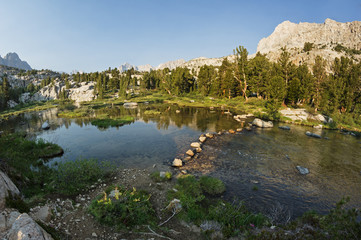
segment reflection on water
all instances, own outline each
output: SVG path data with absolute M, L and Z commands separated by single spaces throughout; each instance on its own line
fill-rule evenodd
M 227 198 L 237 197 L 249 201 L 251 208 L 257 210 L 268 209 L 278 202 L 288 207 L 295 217 L 310 209 L 315 209 L 324 213 L 343 196 L 351 196 L 351 206 L 361 208 L 361 173 L 361 145 L 360 140 L 348 135 L 343 135 L 336 131 L 318 130 L 328 140 L 306 137 L 305 132 L 314 129 L 298 126 L 292 126 L 290 131 L 281 130 L 276 127 L 272 129 L 255 129 L 251 131 L 244 131 L 235 135 L 226 134 L 207 141 L 199 158 L 188 163 L 185 168 L 197 173 L 206 173 L 223 179 L 227 186 Z M 166 167 L 174 157 L 183 155 L 189 149 L 189 143 L 196 140 L 202 132 L 211 132 L 240 127 L 238 123 L 229 115 L 203 108 L 181 108 L 175 105 L 151 104 L 132 109 L 127 109 L 121 106 L 100 108 L 95 110 L 96 115 L 107 115 L 111 117 L 130 115 L 137 119 L 134 123 L 120 127 L 102 129 L 91 125 L 90 119 L 65 119 L 57 117 L 57 108 L 35 113 L 27 113 L 0 123 L 0 130 L 9 131 L 26 131 L 38 137 L 58 144 L 65 149 L 65 154 L 54 161 L 72 160 L 81 157 L 112 161 L 120 166 L 146 168 L 155 164 Z M 311 173 L 305 176 L 299 174 L 296 169 L 297 165 L 307 167 Z M 41 131 L 41 124 L 49 120 L 51 128 L 47 131 Z M 162 113 L 158 115 L 145 115 L 144 111 L 153 109 Z

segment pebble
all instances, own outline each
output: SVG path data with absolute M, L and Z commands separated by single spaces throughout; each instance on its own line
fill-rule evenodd
M 97 235 L 94 231 L 92 234 L 92 237 L 97 237 Z

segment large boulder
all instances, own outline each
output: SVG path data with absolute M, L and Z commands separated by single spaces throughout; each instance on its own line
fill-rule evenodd
M 4 209 L 5 207 L 5 200 L 9 195 L 9 193 L 13 195 L 20 195 L 20 192 L 16 186 L 10 179 L 7 175 L 0 170 L 0 211 Z
M 252 123 L 252 125 L 262 128 L 271 128 L 273 127 L 273 123 L 270 121 L 264 121 L 258 118 L 255 118 Z
M 2 221 L 5 221 L 1 225 L 5 230 L 1 232 L 5 233 L 4 236 L 1 236 L 2 238 L 10 240 L 52 240 L 53 238 L 32 219 L 29 215 L 25 213 L 21 214 L 17 212 L 12 212 L 7 216 L 2 212 Z

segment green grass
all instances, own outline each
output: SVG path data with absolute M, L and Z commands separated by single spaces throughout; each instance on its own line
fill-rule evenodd
M 35 102 L 24 104 L 20 104 L 13 108 L 0 112 L 0 118 L 6 119 L 8 117 L 14 115 L 18 115 L 26 112 L 39 111 L 40 111 L 56 107 L 58 101 L 49 101 L 45 102 Z
M 58 163 L 52 176 L 53 180 L 53 186 L 55 191 L 59 193 L 67 195 L 71 195 L 87 190 L 87 187 L 93 184 L 99 179 L 103 179 L 112 174 L 115 169 L 116 168 L 107 162 L 100 162 L 95 159 L 87 159 L 79 158 L 74 161 L 70 161 L 62 162 Z
M 111 118 L 98 119 L 92 120 L 91 123 L 93 125 L 101 128 L 116 127 L 121 126 L 125 124 L 129 124 L 133 122 L 134 122 L 134 118 L 131 116 L 124 116 L 120 118 L 110 119 Z
M 152 110 L 147 110 L 142 113 L 145 115 L 159 115 L 162 113 L 160 111 Z

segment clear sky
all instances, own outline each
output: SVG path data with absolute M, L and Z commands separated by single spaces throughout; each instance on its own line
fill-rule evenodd
M 181 58 L 188 60 L 201 56 L 208 57 L 219 57 L 229 55 L 235 47 L 242 45 L 246 47 L 250 53 L 255 53 L 259 40 L 270 35 L 278 24 L 286 20 L 293 22 L 310 22 L 323 23 L 327 17 L 341 22 L 361 21 L 361 0 L 314 0 L 310 1 L 274 0 L 250 0 L 246 1 L 238 0 L 198 0 L 87 0 L 0 0 L 0 54 L 3 58 L 7 52 L 15 52 L 19 54 L 20 58 L 27 61 L 35 69 L 49 69 L 68 72 L 76 69 L 86 71 L 101 71 L 110 67 L 114 68 L 126 62 L 136 65 L 150 64 L 156 66 L 160 63 Z

